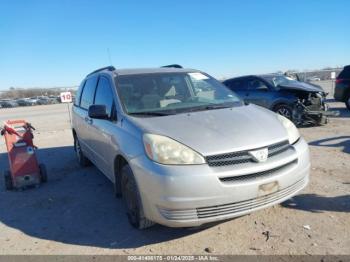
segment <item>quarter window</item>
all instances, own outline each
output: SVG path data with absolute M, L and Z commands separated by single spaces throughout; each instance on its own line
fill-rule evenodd
M 93 103 L 95 90 L 97 82 L 97 78 L 96 76 L 88 79 L 87 80 L 84 87 L 81 99 L 80 106 L 81 107 L 84 109 L 88 109 L 90 105 L 94 104 Z

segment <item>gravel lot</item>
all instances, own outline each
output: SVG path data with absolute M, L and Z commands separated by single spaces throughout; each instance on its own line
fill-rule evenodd
M 199 228 L 183 229 L 168 228 L 158 225 L 145 231 L 138 231 L 129 226 L 121 200 L 114 198 L 112 184 L 94 167 L 82 169 L 77 166 L 73 149 L 67 108 L 64 104 L 0 110 L 0 120 L 22 118 L 31 122 L 38 129 L 35 133 L 35 142 L 39 148 L 38 153 L 40 160 L 47 165 L 49 172 L 49 182 L 41 187 L 18 192 L 8 192 L 4 190 L 3 179 L 0 180 L 0 254 L 204 254 L 209 247 L 214 254 L 350 254 L 350 114 L 342 103 L 337 103 L 330 100 L 330 108 L 340 110 L 340 117 L 332 118 L 326 126 L 299 129 L 310 145 L 312 162 L 311 181 L 308 187 L 296 197 L 280 205 L 232 220 Z M 3 139 L 0 138 L 0 164 L 1 170 L 8 166 L 7 157 Z

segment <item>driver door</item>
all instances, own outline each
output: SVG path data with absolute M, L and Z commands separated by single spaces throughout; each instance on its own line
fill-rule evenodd
M 104 76 L 100 76 L 96 90 L 94 101 L 94 105 L 102 105 L 106 106 L 107 119 L 92 119 L 91 124 L 91 132 L 92 140 L 95 156 L 95 165 L 108 177 L 113 181 L 113 167 L 115 152 L 116 150 L 113 139 L 113 133 L 117 131 L 118 128 L 116 120 L 116 115 L 114 95 L 111 82 L 108 78 Z

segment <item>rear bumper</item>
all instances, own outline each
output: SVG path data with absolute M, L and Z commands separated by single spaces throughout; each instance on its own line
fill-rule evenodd
M 337 84 L 334 91 L 334 98 L 336 101 L 345 102 L 346 98 L 347 91 L 348 93 L 349 91 L 347 85 L 341 84 Z
M 296 194 L 308 184 L 310 167 L 308 146 L 302 137 L 288 152 L 266 163 L 257 163 L 248 167 L 244 165 L 221 167 L 211 167 L 207 165 L 185 166 L 166 166 L 157 164 L 144 157 L 136 158 L 129 162 L 133 170 L 139 188 L 146 217 L 160 224 L 173 227 L 197 226 L 202 224 L 231 218 L 244 215 L 263 208 L 282 202 Z M 223 178 L 238 176 L 243 179 L 236 179 L 225 182 Z M 243 174 L 247 173 L 255 175 L 249 178 Z M 282 166 L 283 168 L 275 169 Z

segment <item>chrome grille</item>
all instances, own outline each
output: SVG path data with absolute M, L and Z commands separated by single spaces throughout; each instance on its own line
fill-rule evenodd
M 281 166 L 271 169 L 263 171 L 250 174 L 241 175 L 237 176 L 228 177 L 218 178 L 223 182 L 230 182 L 245 181 L 249 181 L 259 179 L 265 179 L 269 177 L 273 176 L 277 173 L 285 170 L 288 169 L 294 165 L 297 164 L 297 159 L 293 161 L 285 164 Z
M 210 166 L 214 167 L 232 165 L 246 163 L 250 162 L 254 162 L 253 158 L 249 154 L 248 152 L 252 150 L 256 150 L 260 148 L 255 148 L 253 149 L 247 150 L 234 152 L 208 156 L 205 157 L 208 164 Z M 268 146 L 268 157 L 271 157 L 281 153 L 285 151 L 290 147 L 289 142 L 290 141 L 286 140 L 281 142 Z
M 274 193 L 261 197 L 234 203 L 222 205 L 207 207 L 197 208 L 197 214 L 198 218 L 207 218 L 228 215 L 241 212 L 248 211 L 271 204 L 278 202 L 282 199 L 294 194 L 304 187 L 306 182 L 306 178 L 300 180 L 294 184 L 288 187 Z

